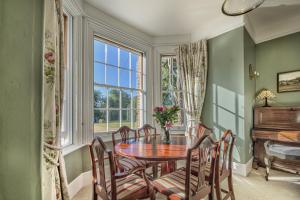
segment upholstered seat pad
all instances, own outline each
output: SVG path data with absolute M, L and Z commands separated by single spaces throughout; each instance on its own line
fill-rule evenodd
M 131 196 L 138 191 L 141 192 L 141 190 L 144 190 L 145 194 L 147 193 L 147 185 L 144 179 L 143 179 L 136 175 L 133 174 L 121 179 L 117 179 L 116 181 L 117 195 L 117 199 L 119 200 L 130 199 L 130 195 Z M 110 196 L 111 190 L 111 180 L 107 180 L 106 183 L 107 188 L 107 192 Z
M 176 171 L 161 177 L 160 178 L 153 181 L 153 184 L 157 191 L 169 197 L 169 199 L 185 199 L 185 186 L 186 172 L 184 169 L 180 169 Z M 197 187 L 198 182 L 198 178 L 195 176 L 191 175 L 190 179 L 191 183 L 191 190 L 193 194 L 195 194 Z
M 266 150 L 267 154 L 283 159 L 296 159 L 300 160 L 300 147 L 290 146 L 278 144 L 271 144 Z
M 133 169 L 137 167 L 146 167 L 147 163 L 148 165 L 147 161 L 139 160 L 123 157 L 119 159 L 119 163 L 125 170 L 126 171 L 132 170 Z

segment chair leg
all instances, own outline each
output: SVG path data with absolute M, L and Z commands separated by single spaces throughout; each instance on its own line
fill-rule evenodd
M 98 195 L 96 193 L 96 189 L 94 184 L 93 187 L 93 200 L 97 200 Z
M 235 200 L 235 198 L 233 186 L 232 174 L 231 172 L 228 178 L 228 187 L 231 199 L 231 200 Z
M 214 187 L 212 184 L 211 188 L 211 192 L 209 194 L 208 199 L 210 200 L 214 200 Z
M 218 200 L 222 200 L 222 196 L 220 183 L 221 182 L 217 181 L 215 183 L 216 199 Z

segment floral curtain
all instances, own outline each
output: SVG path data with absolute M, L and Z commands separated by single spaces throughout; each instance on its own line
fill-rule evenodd
M 191 128 L 195 126 L 195 124 L 200 122 L 201 114 L 205 96 L 206 89 L 207 75 L 207 40 L 201 40 L 200 42 L 193 43 L 186 45 L 180 45 L 177 51 L 178 68 L 180 79 L 180 83 L 183 93 L 183 100 L 187 121 L 187 132 Z
M 43 50 L 43 89 L 42 96 L 43 94 L 42 111 L 42 132 L 43 148 L 42 171 L 42 190 L 43 200 L 70 200 L 67 188 L 67 183 L 64 162 L 60 146 L 60 134 L 62 106 L 64 79 L 63 81 L 64 73 L 63 44 L 63 17 L 62 4 L 61 0 L 44 0 L 44 27 Z

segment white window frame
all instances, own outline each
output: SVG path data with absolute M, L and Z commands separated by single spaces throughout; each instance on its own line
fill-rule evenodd
M 181 126 L 173 126 L 171 129 L 171 130 L 176 131 L 184 131 L 186 126 L 186 118 L 184 114 L 183 115 L 183 122 Z M 169 90 L 163 90 L 162 85 L 162 77 L 161 75 L 160 78 L 160 90 L 161 106 L 163 103 L 163 95 L 164 93 L 168 93 L 171 91 Z M 160 74 L 162 75 L 161 70 L 162 70 L 161 66 L 162 58 L 165 57 L 175 57 L 176 60 L 176 55 L 174 54 L 160 54 L 159 60 Z M 181 92 L 181 93 L 184 91 L 180 90 L 174 90 L 174 92 Z M 180 107 L 180 110 L 184 112 L 184 107 Z M 169 88 L 171 84 L 169 80 Z M 177 63 L 178 65 L 178 61 L 176 61 Z M 176 78 L 179 79 L 179 77 Z
M 73 53 L 72 49 L 73 41 L 73 17 L 68 11 L 64 9 L 64 13 L 67 17 L 67 48 L 67 52 L 66 59 L 67 62 L 65 68 L 64 92 L 63 105 L 63 112 L 62 127 L 65 126 L 63 131 L 62 129 L 61 134 L 61 142 L 62 147 L 66 147 L 74 144 L 73 139 Z M 62 138 L 68 138 L 68 142 L 63 144 L 62 142 Z
M 83 86 L 82 95 L 83 99 L 82 108 L 83 116 L 82 114 L 83 126 L 83 142 L 90 142 L 94 137 L 93 126 L 94 128 L 93 119 L 93 100 L 92 102 L 94 90 L 93 85 L 93 44 L 94 36 L 96 35 L 102 38 L 136 49 L 144 53 L 144 56 L 142 61 L 146 76 L 146 82 L 145 80 L 144 85 L 147 95 L 144 103 L 146 112 L 144 114 L 145 117 L 144 122 L 145 123 L 153 124 L 154 121 L 152 116 L 153 112 L 152 111 L 154 107 L 153 103 L 154 99 L 153 80 L 154 78 L 153 67 L 146 67 L 149 66 L 153 66 L 153 57 L 152 59 L 153 50 L 152 43 L 146 41 L 141 37 L 136 35 L 130 31 L 121 29 L 119 28 L 113 27 L 100 19 L 95 19 L 91 17 L 85 17 L 84 20 L 84 51 L 84 63 L 85 67 L 83 69 Z M 102 139 L 105 141 L 112 141 L 111 133 L 107 132 L 106 134 L 101 134 Z
M 143 65 L 144 53 L 138 50 L 126 46 L 100 37 L 96 35 L 94 37 L 94 41 L 97 40 L 105 44 L 105 61 L 100 63 L 105 65 L 105 72 L 107 67 L 113 67 L 118 69 L 118 86 L 113 86 L 106 83 L 102 84 L 93 82 L 93 87 L 106 88 L 106 108 L 98 108 L 98 110 L 106 112 L 106 130 L 101 132 L 95 132 L 95 129 L 93 132 L 98 135 L 99 134 L 108 133 L 116 130 L 109 130 L 109 111 L 119 111 L 119 126 L 122 127 L 122 111 L 129 110 L 131 114 L 130 117 L 131 118 L 130 123 L 130 127 L 133 127 L 133 113 L 138 110 L 140 111 L 139 116 L 142 116 L 141 123 L 137 128 L 143 124 L 145 120 L 146 111 L 145 107 L 147 94 L 145 82 L 147 81 L 145 66 Z M 124 68 L 120 64 L 120 49 L 129 51 L 129 69 L 124 69 L 129 71 L 129 87 L 120 86 L 120 70 Z M 118 50 L 118 59 L 117 64 L 119 66 L 114 66 L 107 63 L 107 45 L 115 46 Z M 120 91 L 119 96 L 119 108 L 109 108 L 109 100 L 108 89 L 115 89 Z M 141 67 L 140 71 L 136 71 L 132 70 L 131 59 L 131 54 L 134 53 L 140 54 L 141 63 Z M 126 109 L 122 108 L 122 90 L 130 91 L 130 108 Z M 141 88 L 134 88 L 132 85 L 132 81 L 131 77 L 132 73 L 139 73 L 141 78 Z M 141 106 L 137 109 L 133 107 L 133 93 L 134 91 L 141 94 Z M 94 58 L 93 62 L 99 63 Z M 105 82 L 107 78 L 105 73 Z M 97 108 L 93 108 L 94 110 Z

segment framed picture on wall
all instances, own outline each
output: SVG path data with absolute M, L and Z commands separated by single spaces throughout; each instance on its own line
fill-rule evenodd
M 281 72 L 277 74 L 277 89 L 278 93 L 285 92 L 289 92 L 300 91 L 300 70 L 296 70 L 298 71 Z

